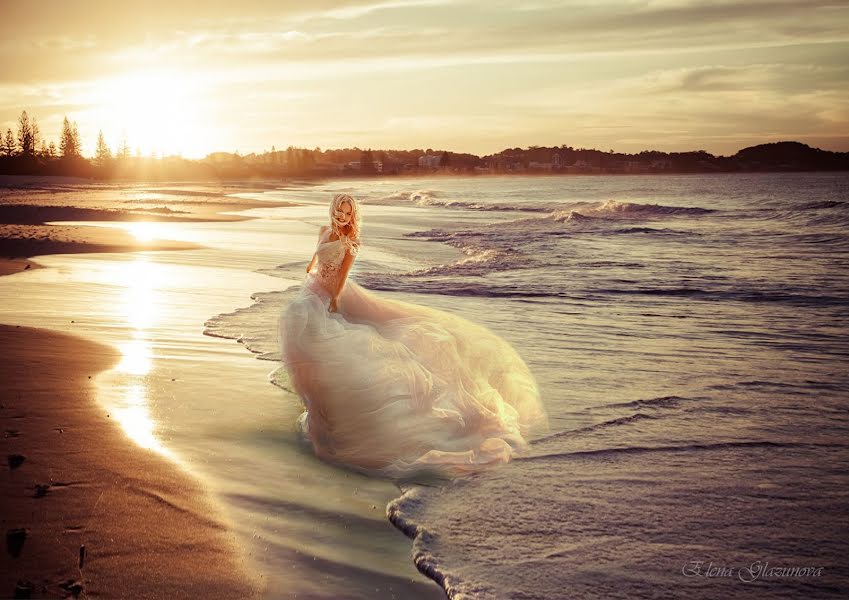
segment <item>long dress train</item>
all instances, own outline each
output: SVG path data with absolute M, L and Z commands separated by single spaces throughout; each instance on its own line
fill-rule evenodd
M 318 242 L 316 265 L 309 271 L 297 296 L 281 312 L 277 337 L 290 381 L 306 407 L 300 422 L 318 457 L 360 470 L 392 476 L 401 476 L 430 468 L 449 474 L 460 474 L 489 464 L 508 461 L 515 450 L 521 449 L 531 428 L 546 423 L 536 382 L 523 360 L 507 342 L 487 328 L 441 310 L 387 298 L 365 289 L 349 277 L 337 301 L 338 312 L 328 312 L 331 293 L 337 283 L 346 248 L 341 240 Z

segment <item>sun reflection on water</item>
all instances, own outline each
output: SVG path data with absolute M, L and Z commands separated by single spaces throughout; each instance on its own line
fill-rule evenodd
M 170 457 L 170 451 L 162 445 L 156 434 L 157 424 L 150 412 L 150 376 L 155 370 L 155 349 L 148 332 L 159 320 L 163 308 L 162 295 L 157 288 L 164 280 L 159 266 L 147 256 L 140 256 L 130 263 L 121 266 L 109 283 L 121 287 L 118 318 L 125 323 L 130 339 L 117 345 L 123 357 L 112 371 L 110 395 L 112 413 L 127 435 L 139 446 L 156 451 Z
M 127 231 L 134 236 L 138 240 L 147 242 L 157 239 L 168 239 L 166 228 L 163 224 L 155 222 L 140 222 L 130 222 L 125 225 Z

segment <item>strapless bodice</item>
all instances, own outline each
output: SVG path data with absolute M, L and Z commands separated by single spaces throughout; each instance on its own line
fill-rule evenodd
M 328 292 L 332 293 L 336 286 L 341 269 L 341 265 L 345 255 L 345 247 L 341 239 L 336 240 L 320 242 L 316 251 L 316 262 L 313 267 L 309 272 L 322 287 Z

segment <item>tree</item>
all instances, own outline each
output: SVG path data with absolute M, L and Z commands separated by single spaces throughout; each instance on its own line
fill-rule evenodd
M 34 117 L 31 122 L 32 142 L 33 154 L 35 151 L 40 142 L 43 146 L 43 140 L 40 135 L 40 130 L 36 119 Z
M 101 129 L 98 133 L 95 160 L 97 165 L 103 167 L 110 162 L 112 158 L 112 154 L 110 149 L 106 143 Z
M 307 171 L 311 170 L 314 166 L 314 157 L 311 151 L 307 149 L 303 149 L 301 152 L 301 157 L 300 162 L 303 169 Z
M 75 147 L 76 151 L 76 156 L 81 156 L 82 146 L 78 129 L 77 122 L 74 120 L 72 128 L 72 133 Z
M 21 114 L 18 121 L 18 129 L 17 134 L 18 146 L 21 150 L 21 154 L 25 156 L 31 156 L 35 155 L 37 127 L 34 129 L 25 110 Z
M 57 155 L 57 149 L 55 144 L 52 140 L 48 145 L 46 157 L 51 158 L 51 159 L 56 157 Z
M 360 168 L 362 172 L 369 173 L 374 172 L 374 166 L 373 161 L 372 152 L 369 148 L 368 150 L 364 150 L 361 154 Z
M 447 151 L 443 151 L 440 157 L 439 162 L 439 166 L 442 167 L 446 167 L 450 165 L 450 157 L 448 152 Z
M 125 131 L 122 137 L 122 141 L 117 152 L 117 156 L 121 161 L 129 159 L 131 152 L 128 142 L 127 137 Z
M 64 117 L 63 126 L 60 138 L 60 149 L 62 158 L 75 158 L 80 156 L 80 144 L 78 131 L 75 122 L 72 126 L 67 117 Z
M 16 146 L 15 139 L 11 129 L 7 127 L 7 131 L 5 136 L 2 140 L 2 151 L 5 156 L 10 157 L 15 154 Z

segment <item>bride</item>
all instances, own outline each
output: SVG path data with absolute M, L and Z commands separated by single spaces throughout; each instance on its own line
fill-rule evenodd
M 292 385 L 307 408 L 299 422 L 319 458 L 367 472 L 391 476 L 405 476 L 421 470 L 434 470 L 455 476 L 488 465 L 508 461 L 514 452 L 523 448 L 530 429 L 546 422 L 535 379 L 514 349 L 489 329 L 444 311 L 379 296 L 347 278 L 361 247 L 360 236 L 361 217 L 359 203 L 348 194 L 337 194 L 329 205 L 330 224 L 320 228 L 317 245 L 299 293 L 281 312 L 278 333 L 281 355 Z

